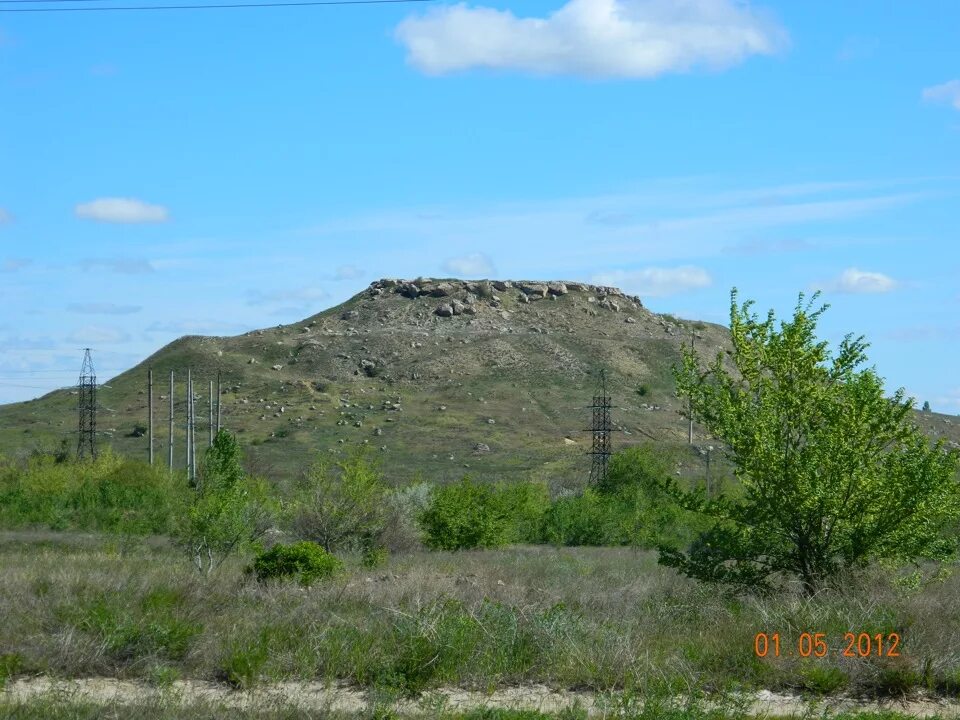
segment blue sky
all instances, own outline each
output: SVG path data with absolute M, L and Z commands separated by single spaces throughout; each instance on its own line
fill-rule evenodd
M 92 346 L 101 378 L 116 374 L 183 333 L 227 334 L 294 321 L 344 300 L 375 278 L 431 275 L 600 281 L 635 292 L 654 310 L 723 323 L 734 284 L 763 311 L 791 312 L 799 292 L 821 288 L 832 309 L 822 319 L 822 335 L 835 342 L 847 332 L 864 333 L 872 343 L 870 358 L 892 389 L 901 386 L 942 412 L 960 413 L 960 256 L 957 213 L 960 181 L 960 4 L 701 0 L 493 0 L 485 2 L 146 12 L 0 13 L 0 394 L 0 403 L 28 398 L 76 380 L 84 346 Z

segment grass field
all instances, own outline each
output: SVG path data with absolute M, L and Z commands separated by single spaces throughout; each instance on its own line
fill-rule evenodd
M 897 696 L 921 690 L 950 696 L 960 692 L 960 610 L 954 602 L 960 581 L 955 575 L 933 583 L 920 593 L 879 570 L 849 580 L 844 589 L 806 600 L 798 596 L 732 599 L 656 565 L 654 554 L 625 548 L 514 547 L 502 550 L 402 555 L 371 572 L 349 557 L 347 574 L 307 590 L 294 584 L 259 585 L 245 576 L 238 561 L 206 579 L 193 571 L 185 557 L 160 538 L 135 541 L 69 533 L 6 533 L 0 546 L 0 677 L 7 679 L 42 674 L 60 678 L 107 677 L 140 679 L 159 684 L 179 679 L 209 680 L 244 689 L 284 680 L 326 680 L 408 696 L 447 686 L 479 690 L 540 683 L 556 689 L 706 692 L 759 689 Z M 845 633 L 899 633 L 902 639 L 898 658 L 842 657 Z M 823 632 L 830 649 L 824 658 L 797 658 L 794 646 L 803 632 Z M 782 656 L 756 657 L 754 635 L 762 631 L 783 637 Z

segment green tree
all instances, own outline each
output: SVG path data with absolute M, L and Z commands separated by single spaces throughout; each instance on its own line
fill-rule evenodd
M 297 490 L 297 496 L 291 509 L 295 533 L 301 538 L 319 543 L 328 552 L 350 545 L 368 547 L 377 543 L 385 525 L 389 507 L 387 500 L 388 491 L 379 464 L 372 460 L 365 446 L 359 446 L 343 460 L 331 466 L 323 456 L 319 456 L 306 472 Z
M 225 430 L 221 430 L 217 435 L 212 446 L 206 451 L 197 483 L 189 506 L 177 529 L 177 540 L 189 553 L 198 571 L 209 574 L 223 563 L 232 553 L 249 546 L 268 529 L 272 506 L 269 490 L 264 482 L 246 477 L 241 464 L 241 450 L 236 438 Z
M 685 553 L 662 547 L 660 561 L 698 579 L 768 590 L 777 576 L 797 576 L 807 594 L 813 594 L 837 571 L 877 560 L 947 559 L 956 552 L 958 542 L 943 529 L 960 515 L 960 492 L 956 477 L 958 453 L 945 450 L 941 440 L 933 446 L 910 419 L 913 403 L 900 388 L 889 398 L 875 369 L 859 369 L 866 360 L 864 337 L 845 336 L 835 356 L 815 336 L 816 323 L 828 305 L 813 309 L 816 293 L 805 306 L 801 294 L 791 321 L 782 321 L 777 330 L 772 309 L 763 322 L 750 312 L 752 301 L 738 306 L 736 288 L 731 294 L 730 331 L 733 348 L 730 368 L 722 351 L 705 370 L 696 352 L 684 348 L 682 365 L 674 369 L 679 396 L 689 398 L 695 419 L 724 442 L 744 491 L 738 499 L 723 496 L 707 500 L 702 493 L 671 489 L 685 507 L 705 514 L 713 523 Z
M 922 411 L 925 412 L 931 412 L 931 407 L 929 401 L 924 401 L 923 405 L 922 406 Z

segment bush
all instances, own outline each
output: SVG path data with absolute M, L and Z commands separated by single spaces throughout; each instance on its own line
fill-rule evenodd
M 298 537 L 319 543 L 329 552 L 339 548 L 364 547 L 372 543 L 385 528 L 387 513 L 386 499 L 388 490 L 377 462 L 369 457 L 367 447 L 359 446 L 344 460 L 331 467 L 322 455 L 311 466 L 297 488 L 292 511 L 294 532 Z
M 386 497 L 387 519 L 383 530 L 378 537 L 379 543 L 393 553 L 409 551 L 422 547 L 420 530 L 416 519 L 428 507 L 433 487 L 430 483 L 417 482 L 411 485 L 391 491 Z
M 248 571 L 255 573 L 259 582 L 275 579 L 286 579 L 296 577 L 301 585 L 308 586 L 317 580 L 331 577 L 343 569 L 343 563 L 316 543 L 304 541 L 288 545 L 279 544 L 257 556 Z
M 626 544 L 626 539 L 619 532 L 613 511 L 613 504 L 610 499 L 587 487 L 581 495 L 561 498 L 554 502 L 544 515 L 541 536 L 543 541 L 559 545 L 576 546 L 584 545 L 593 546 L 618 545 Z
M 429 506 L 418 516 L 419 523 L 425 534 L 424 543 L 432 549 L 455 550 L 482 547 L 497 547 L 507 544 L 510 538 L 510 516 L 493 486 L 475 483 L 468 477 L 464 477 L 461 481 L 438 488 L 432 493 Z
M 80 463 L 46 454 L 38 454 L 21 464 L 9 462 L 0 464 L 0 528 L 44 527 L 56 530 L 79 530 L 132 535 L 166 534 L 171 531 L 176 516 L 182 513 L 190 491 L 164 468 L 116 456 L 106 450 L 94 460 Z
M 516 482 L 518 483 L 504 483 L 496 486 L 494 491 L 496 498 L 508 515 L 509 523 L 507 542 L 528 543 L 540 542 L 544 516 L 550 505 L 549 492 L 545 483 Z

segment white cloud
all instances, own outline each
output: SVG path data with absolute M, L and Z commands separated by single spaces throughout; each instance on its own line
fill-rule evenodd
M 0 207 L 0 225 L 8 223 L 12 221 L 12 217 L 10 213 L 4 208 Z
M 75 208 L 75 214 L 80 218 L 111 223 L 155 223 L 164 222 L 169 219 L 168 209 L 164 206 L 150 204 L 133 198 L 100 198 L 90 202 L 78 204 Z
M 897 281 L 887 275 L 877 272 L 862 271 L 856 268 L 847 268 L 838 277 L 825 283 L 820 284 L 817 288 L 830 292 L 858 294 L 875 293 L 886 293 L 895 289 L 900 285 Z
M 732 0 L 572 0 L 545 18 L 515 16 L 510 11 L 460 4 L 438 8 L 403 20 L 395 30 L 396 37 L 407 47 L 409 63 L 428 74 L 441 74 L 474 68 L 513 70 L 542 75 L 571 75 L 599 78 L 651 78 L 670 72 L 683 72 L 699 67 L 722 69 L 736 64 L 755 54 L 771 54 L 787 45 L 787 32 L 766 12 Z
M 345 265 L 338 267 L 334 275 L 334 280 L 344 280 L 355 279 L 359 277 L 363 274 L 362 270 L 353 265 Z
M 442 270 L 457 277 L 468 278 L 489 277 L 494 275 L 496 271 L 492 262 L 487 256 L 482 253 L 474 253 L 466 255 L 447 259 L 442 265 Z
M 662 297 L 709 286 L 712 282 L 707 270 L 693 266 L 680 266 L 673 268 L 651 267 L 630 271 L 618 270 L 597 274 L 592 277 L 592 282 L 601 285 L 612 286 L 643 297 Z
M 139 312 L 143 307 L 135 305 L 122 305 L 109 302 L 92 302 L 90 303 L 71 303 L 67 309 L 71 312 L 82 314 L 103 314 L 112 315 L 131 314 Z
M 68 341 L 83 344 L 87 343 L 94 344 L 107 344 L 122 343 L 129 340 L 129 335 L 121 329 L 109 327 L 88 325 L 76 330 L 68 337 Z
M 922 91 L 922 96 L 925 101 L 940 103 L 950 103 L 955 109 L 960 110 L 960 79 L 954 79 L 939 85 L 933 86 L 926 88 Z

